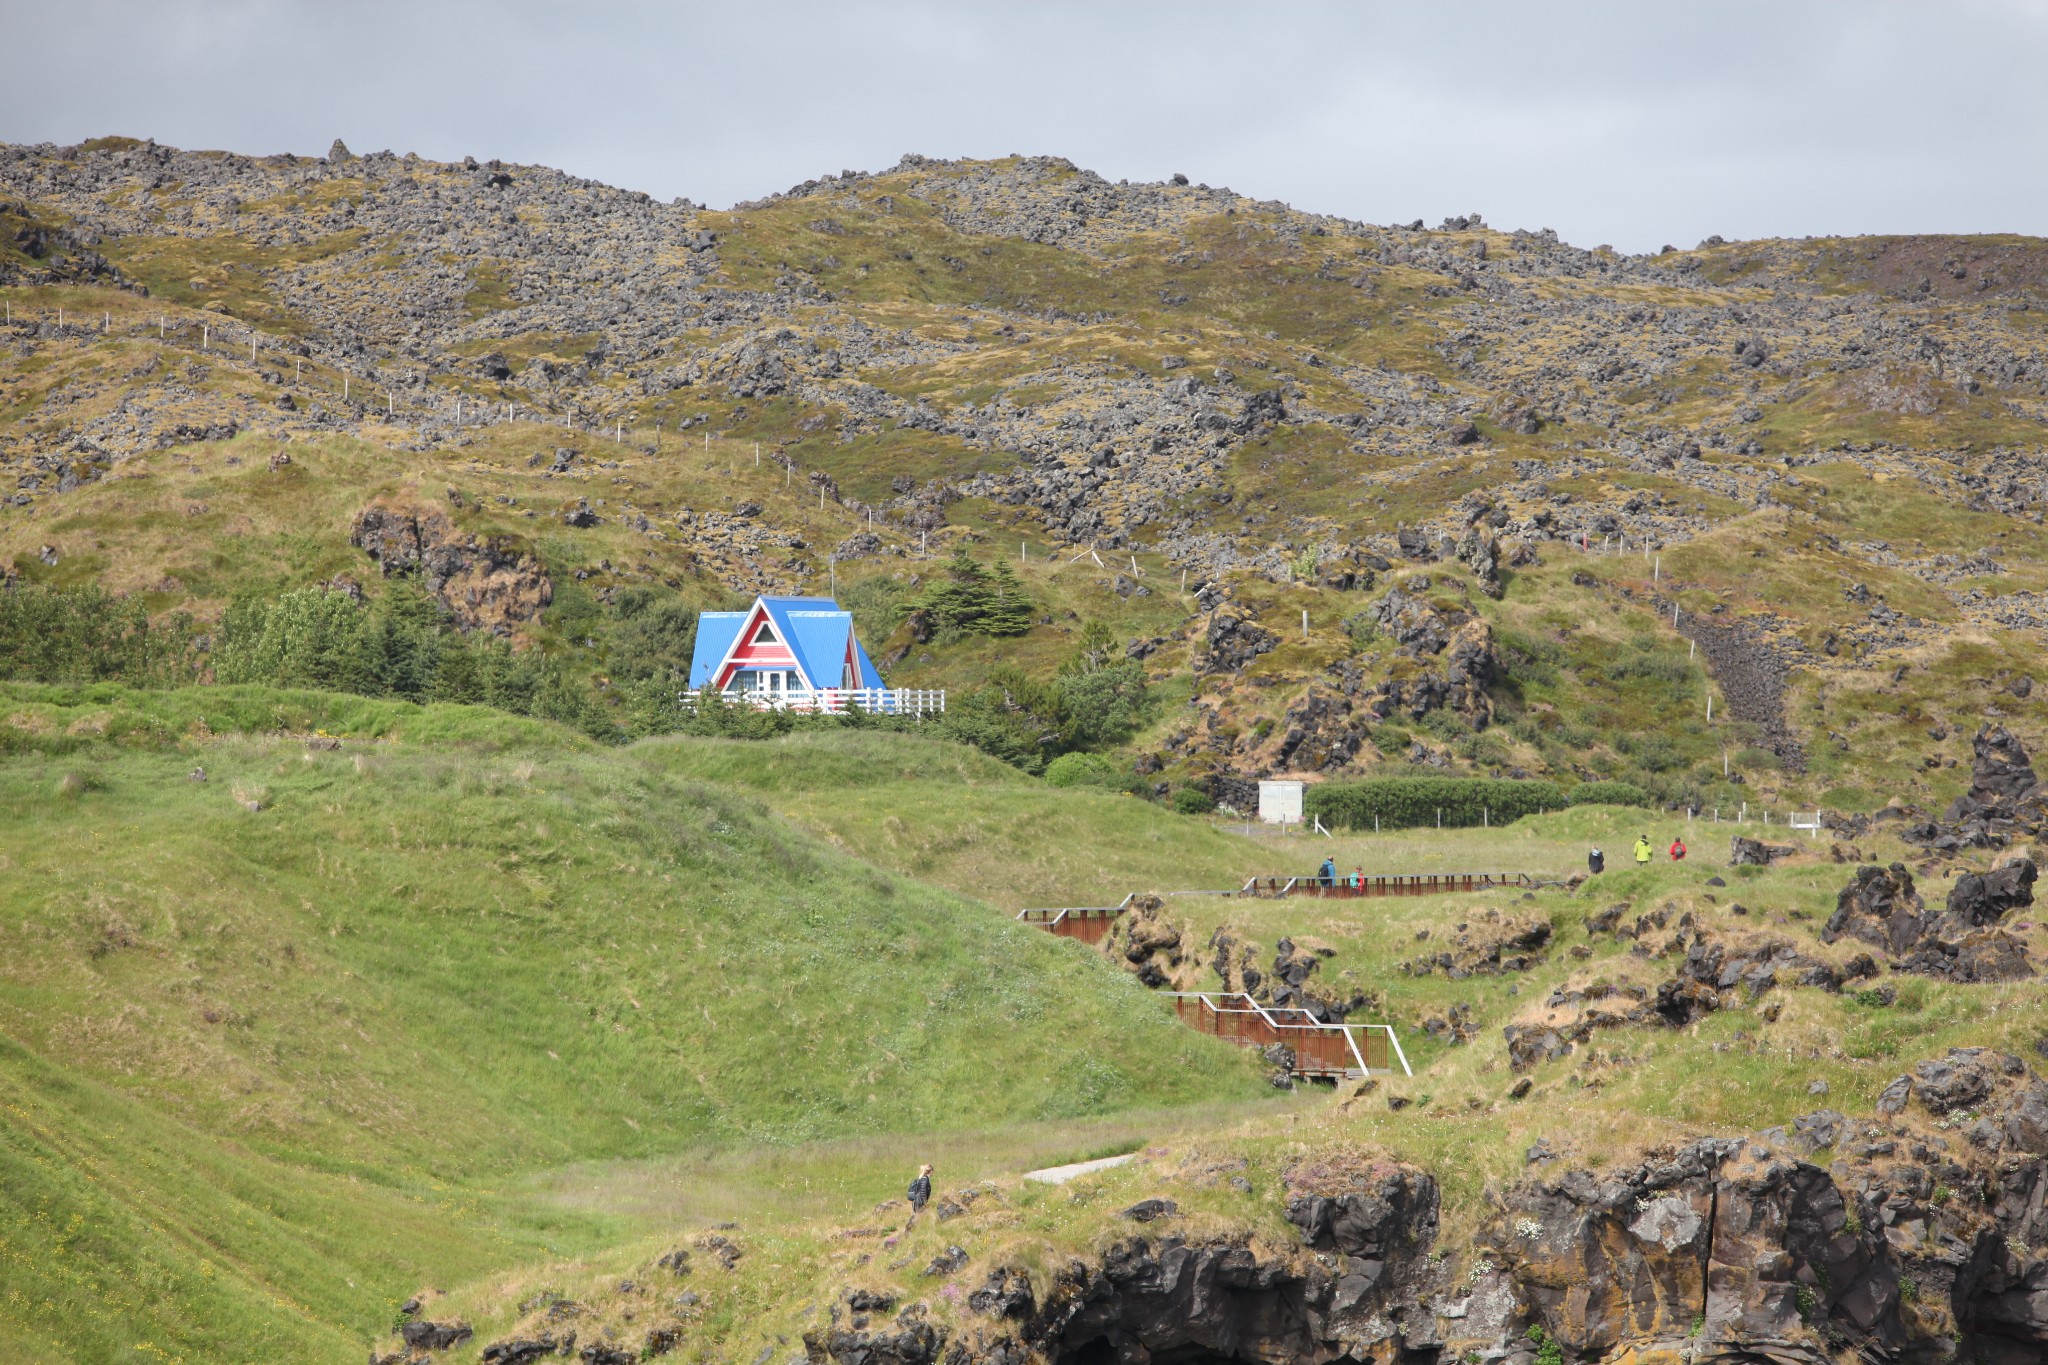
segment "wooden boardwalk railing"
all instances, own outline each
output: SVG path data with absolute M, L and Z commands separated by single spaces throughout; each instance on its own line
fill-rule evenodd
M 1328 882 L 1314 875 L 1290 877 L 1252 877 L 1240 890 L 1238 895 L 1267 898 L 1302 896 L 1336 899 L 1429 895 L 1537 885 L 1537 878 L 1527 873 L 1485 872 L 1382 874 L 1340 874 Z
M 1295 1074 L 1313 1077 L 1358 1078 L 1377 1072 L 1391 1072 L 1397 1063 L 1404 1075 L 1413 1073 L 1391 1025 L 1325 1024 L 1301 1009 L 1263 1007 L 1249 995 L 1238 993 L 1171 992 L 1178 1016 L 1194 1028 L 1245 1046 L 1262 1047 L 1281 1043 L 1293 1051 Z
M 1037 925 L 1058 936 L 1075 939 L 1091 945 L 1098 943 L 1107 936 L 1117 917 L 1127 909 L 1137 894 L 1133 892 L 1117 905 L 1112 907 L 1070 907 L 1023 909 L 1014 917 L 1021 922 Z

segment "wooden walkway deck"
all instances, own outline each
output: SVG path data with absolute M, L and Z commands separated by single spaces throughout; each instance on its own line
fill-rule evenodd
M 1302 896 L 1326 899 L 1347 899 L 1401 896 L 1415 896 L 1534 887 L 1539 879 L 1528 873 L 1488 872 L 1377 874 L 1339 874 L 1333 881 L 1325 881 L 1314 874 L 1294 877 L 1253 877 L 1236 894 L 1253 897 L 1272 898 Z
M 1015 917 L 1018 921 L 1039 926 L 1058 936 L 1071 938 L 1093 945 L 1107 936 L 1116 918 L 1127 909 L 1138 893 L 1131 893 L 1118 905 L 1110 907 L 1070 907 L 1026 909 L 1018 911 Z
M 1359 1078 L 1375 1073 L 1391 1073 L 1397 1065 L 1404 1076 L 1413 1074 L 1392 1027 L 1384 1024 L 1332 1024 L 1319 1021 L 1305 1011 L 1262 1006 L 1249 995 L 1238 993 L 1171 992 L 1180 1019 L 1199 1030 L 1251 1048 L 1282 1044 L 1293 1052 L 1295 1075 L 1332 1079 Z

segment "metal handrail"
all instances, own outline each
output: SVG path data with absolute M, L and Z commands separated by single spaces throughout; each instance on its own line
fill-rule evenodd
M 1032 923 L 1055 924 L 1069 914 L 1078 915 L 1092 915 L 1096 914 L 1113 916 L 1125 912 L 1139 893 L 1131 892 L 1120 903 L 1112 907 L 1062 907 L 1028 908 L 1019 910 L 1013 918 Z M 1041 916 L 1053 916 L 1042 920 Z
M 1193 1000 L 1202 1009 L 1219 1018 L 1219 1027 L 1210 1031 L 1234 1041 L 1258 1041 L 1235 1031 L 1225 1032 L 1220 1022 L 1226 1015 L 1253 1018 L 1274 1034 L 1273 1041 L 1283 1041 L 1286 1032 L 1342 1036 L 1360 1075 L 1369 1075 L 1371 1070 L 1366 1062 L 1355 1035 L 1356 1031 L 1377 1031 L 1386 1034 L 1392 1055 L 1399 1063 L 1404 1074 L 1413 1077 L 1412 1068 L 1392 1026 L 1385 1024 L 1334 1024 L 1316 1020 L 1307 1011 L 1286 1007 L 1265 1007 L 1246 993 L 1163 992 L 1178 1001 Z M 1245 1002 L 1240 1006 L 1217 1004 L 1219 1000 Z M 1296 1018 L 1307 1022 L 1287 1022 Z
M 1394 873 L 1338 874 L 1327 882 L 1317 874 L 1289 877 L 1283 882 L 1279 876 L 1253 877 L 1246 882 L 1237 895 L 1283 897 L 1302 891 L 1333 894 L 1338 897 L 1436 894 L 1513 887 L 1531 887 L 1539 885 L 1533 873 L 1486 872 Z

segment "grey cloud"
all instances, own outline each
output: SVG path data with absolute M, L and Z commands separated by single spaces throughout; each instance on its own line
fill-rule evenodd
M 1575 241 L 1643 250 L 1704 237 L 1899 231 L 2041 231 L 2048 193 L 2037 173 L 2048 123 L 2048 5 L 2037 3 L 1414 4 L 785 4 L 285 3 L 281 0 L 8 3 L 0 24 L 17 56 L 0 95 L 0 139 L 67 142 L 116 131 L 189 146 L 319 153 L 338 135 L 356 147 L 537 162 L 657 194 L 730 204 L 830 170 L 883 168 L 907 150 L 942 156 L 1061 154 L 1113 178 L 1158 179 L 1176 171 L 1263 198 L 1380 222 L 1479 210 L 1499 226 L 1553 226 Z

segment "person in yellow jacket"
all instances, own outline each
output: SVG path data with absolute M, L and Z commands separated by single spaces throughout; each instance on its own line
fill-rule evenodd
M 1653 861 L 1654 849 L 1647 836 L 1639 836 L 1634 848 L 1634 859 L 1638 866 L 1647 866 Z

